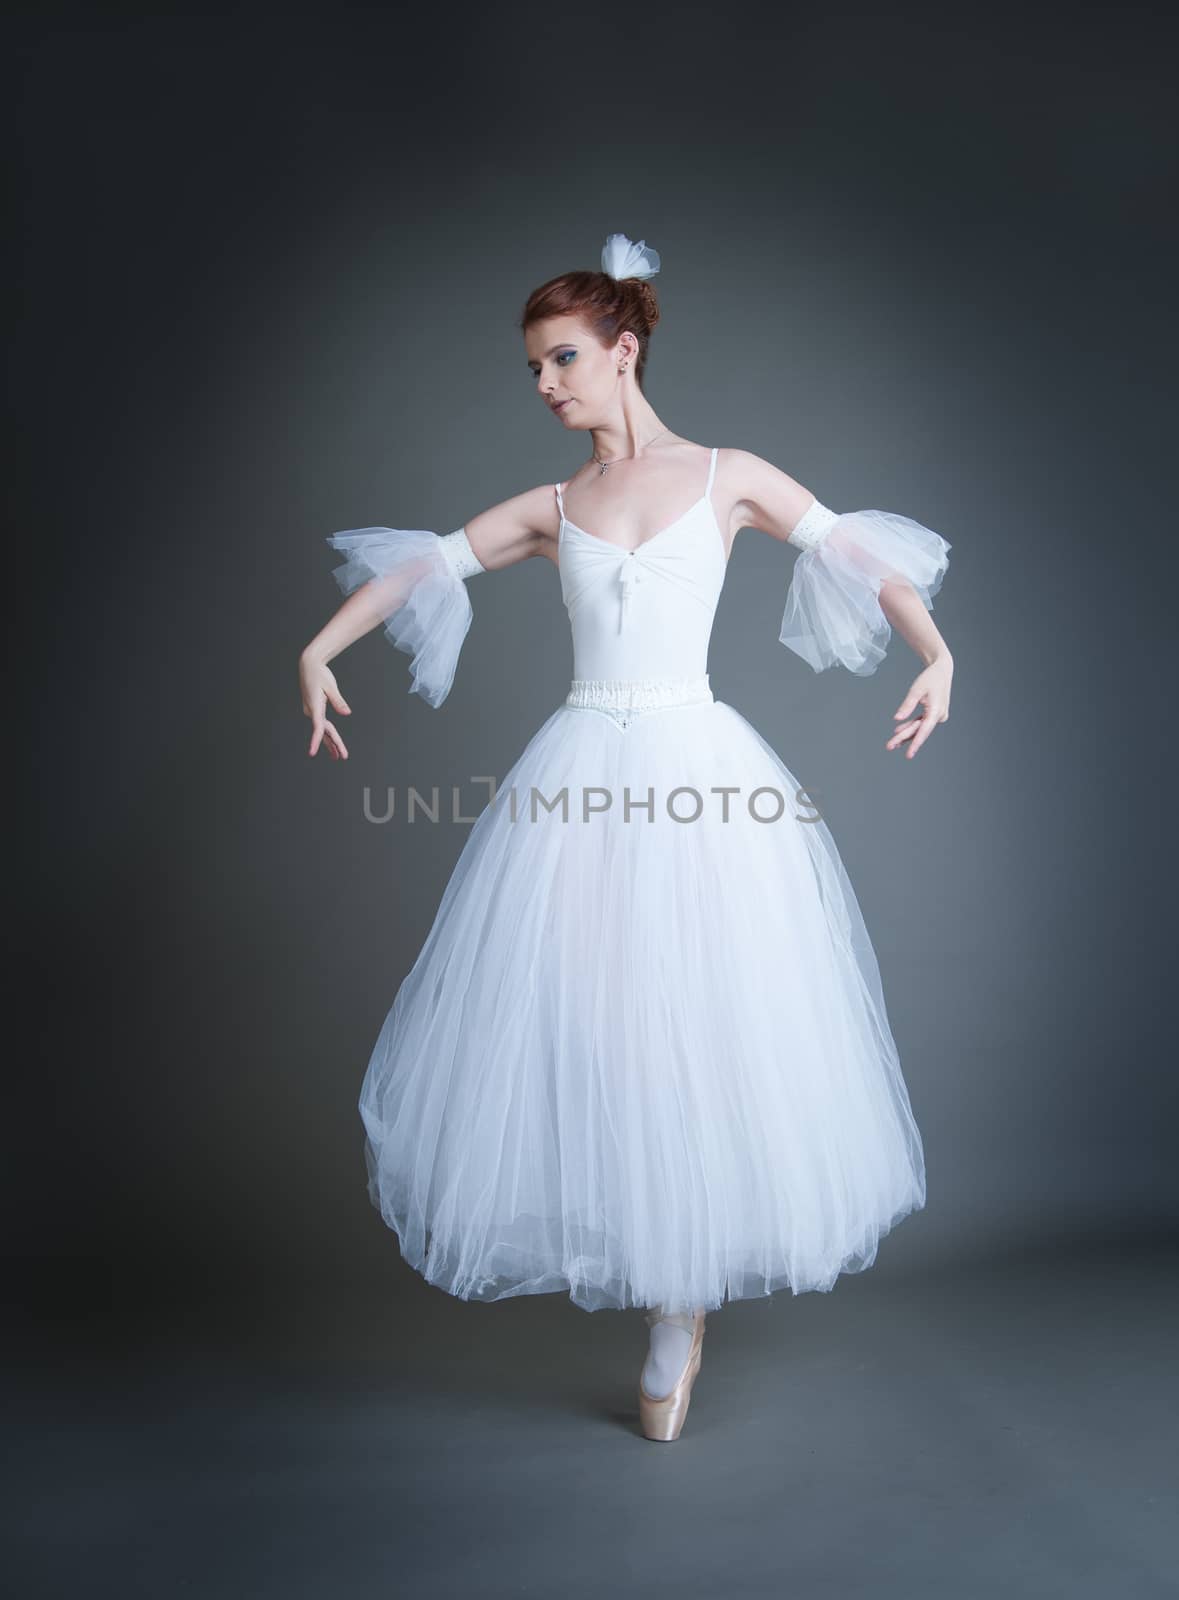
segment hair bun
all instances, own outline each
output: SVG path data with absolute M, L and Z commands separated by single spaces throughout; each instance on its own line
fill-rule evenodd
M 656 295 L 652 286 L 644 280 L 632 280 L 634 287 L 635 297 L 642 309 L 647 325 L 648 331 L 652 330 L 660 319 L 660 312 Z

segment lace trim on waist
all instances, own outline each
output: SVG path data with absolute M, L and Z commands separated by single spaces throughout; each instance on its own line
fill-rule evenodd
M 573 679 L 565 702 L 569 707 L 639 711 L 714 700 L 708 674 L 691 678 Z

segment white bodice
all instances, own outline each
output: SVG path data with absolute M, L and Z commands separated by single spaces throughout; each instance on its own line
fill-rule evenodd
M 607 711 L 624 728 L 635 718 L 666 707 L 708 703 L 712 698 L 707 664 L 713 621 L 729 563 L 711 495 L 719 451 L 712 448 L 705 492 L 689 509 L 635 549 L 622 549 L 566 518 L 561 484 L 554 485 L 559 509 L 558 558 L 561 591 L 573 632 L 574 678 L 566 704 Z M 780 641 L 819 672 L 838 662 L 855 674 L 872 674 L 884 653 L 892 629 L 878 598 L 884 581 L 907 584 L 929 611 L 948 564 L 949 543 L 934 531 L 902 515 L 875 509 L 839 514 L 815 500 L 788 538 L 798 550 L 779 633 Z M 448 695 L 463 641 L 473 619 L 466 580 L 485 570 L 462 527 L 443 537 L 431 531 L 376 526 L 342 531 L 326 541 L 346 558 L 332 575 L 346 595 L 364 587 L 369 617 L 382 620 L 389 640 L 412 657 L 412 690 L 437 707 Z
M 561 590 L 572 628 L 575 679 L 593 681 L 645 680 L 664 681 L 698 680 L 707 673 L 708 651 L 714 616 L 728 567 L 723 536 L 710 499 L 717 452 L 712 449 L 706 492 L 686 512 L 632 551 L 616 546 L 577 526 L 565 516 L 561 484 L 555 486 L 561 518 L 558 551 Z

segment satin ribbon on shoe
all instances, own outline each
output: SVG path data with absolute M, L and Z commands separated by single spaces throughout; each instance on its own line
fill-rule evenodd
M 651 1328 L 661 1321 L 666 1321 L 692 1332 L 695 1326 L 695 1315 L 691 1312 L 677 1312 L 665 1313 L 659 1307 L 647 1309 L 644 1314 L 647 1325 Z

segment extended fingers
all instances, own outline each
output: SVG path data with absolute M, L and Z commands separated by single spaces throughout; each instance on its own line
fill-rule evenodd
M 891 749 L 913 736 L 921 726 L 923 719 L 917 718 L 899 726 L 886 742 L 886 748 Z
M 312 691 L 309 699 L 304 699 L 304 712 L 312 721 L 313 729 L 308 751 L 309 756 L 314 757 L 318 750 L 324 734 L 324 698 L 321 690 Z
M 926 717 L 921 720 L 906 752 L 906 759 L 912 759 L 930 735 L 933 726 L 936 719 L 932 717 Z
M 327 720 L 325 727 L 329 743 L 328 747 L 333 759 L 348 759 L 348 753 L 343 741 L 333 724 Z
M 894 713 L 894 718 L 910 715 L 922 698 L 919 692 L 913 688 Z
M 886 748 L 891 749 L 908 740 L 909 746 L 905 753 L 907 759 L 911 759 L 930 736 L 935 725 L 948 720 L 948 711 L 927 702 L 926 714 L 919 718 L 913 719 L 896 730 L 886 743 Z

